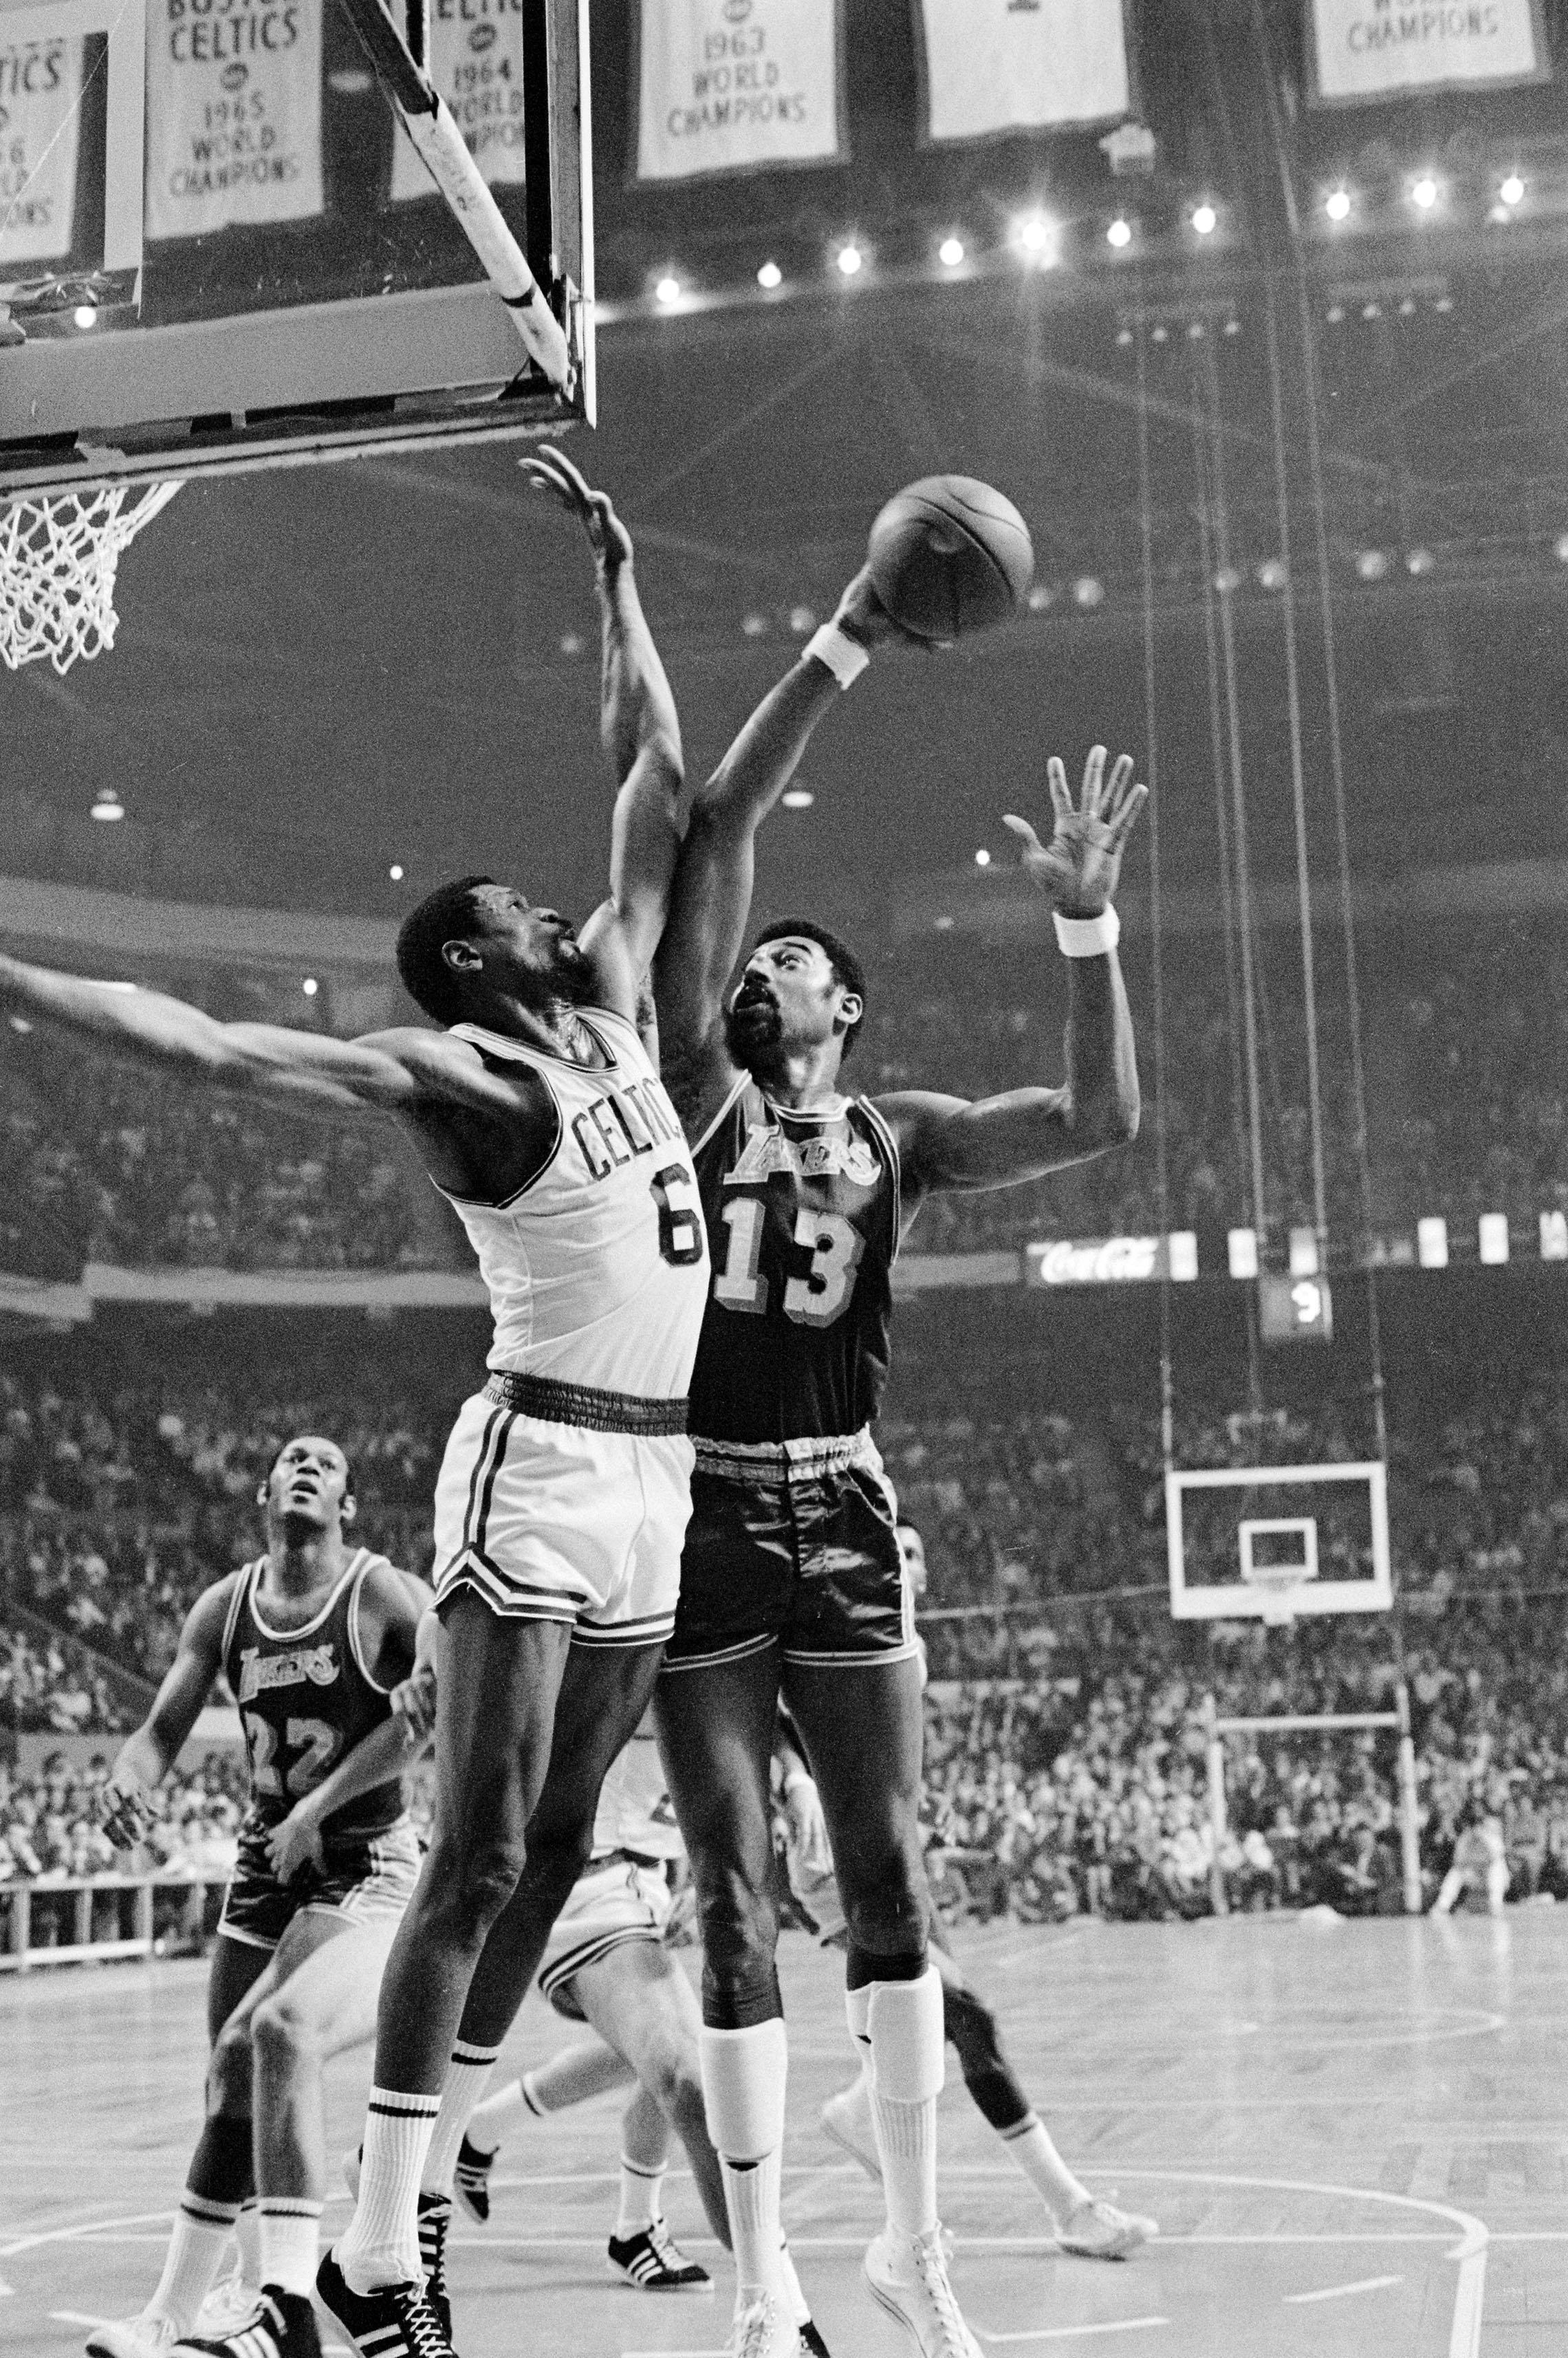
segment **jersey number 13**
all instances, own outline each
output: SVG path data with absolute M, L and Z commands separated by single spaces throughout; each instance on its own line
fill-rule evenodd
M 781 1302 L 785 1315 L 795 1324 L 826 1328 L 842 1314 L 850 1297 L 866 1240 L 853 1224 L 840 1215 L 802 1208 L 796 1215 L 793 1241 L 812 1252 L 808 1271 L 786 1280 Z M 769 1281 L 760 1274 L 760 1259 L 768 1207 L 762 1197 L 742 1195 L 724 1203 L 719 1216 L 728 1232 L 724 1264 L 715 1274 L 712 1297 L 725 1308 L 751 1314 L 764 1314 L 770 1299 Z

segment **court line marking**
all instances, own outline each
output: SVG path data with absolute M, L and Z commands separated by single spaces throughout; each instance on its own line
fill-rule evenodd
M 1448 2358 L 1479 2358 L 1489 2236 L 1486 2224 L 1472 2214 L 1433 2200 L 1337 2184 L 1226 2174 L 1128 2167 L 1114 2172 L 1118 2177 L 1297 2193 L 1389 2205 L 1445 2219 L 1459 2230 L 1459 2239 L 1448 2255 L 1457 2265 L 1458 2274 L 1448 2347 Z
M 1171 2320 L 1165 2316 L 1152 2315 L 1122 2320 L 1108 2321 L 1073 2326 L 990 2333 L 979 2327 L 974 2329 L 981 2342 L 996 2345 L 1102 2335 L 1170 2325 Z
M 1395 2286 L 1404 2282 L 1401 2276 L 1385 2276 L 1338 2286 L 1283 2296 L 1286 2304 L 1304 2304 L 1323 2301 Z

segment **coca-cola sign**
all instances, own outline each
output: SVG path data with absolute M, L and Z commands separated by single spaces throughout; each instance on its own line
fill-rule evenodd
M 1028 1283 L 1051 1287 L 1144 1282 L 1168 1275 L 1176 1282 L 1191 1281 L 1197 1275 L 1195 1238 L 1191 1232 L 1175 1232 L 1167 1240 L 1157 1237 L 1124 1237 L 1088 1240 L 1058 1240 L 1029 1244 L 1024 1254 Z

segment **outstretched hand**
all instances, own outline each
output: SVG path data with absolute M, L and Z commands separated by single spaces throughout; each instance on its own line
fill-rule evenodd
M 518 462 L 532 488 L 547 492 L 582 524 L 600 568 L 609 576 L 633 560 L 633 546 L 629 532 L 620 519 L 608 494 L 590 486 L 579 470 L 565 454 L 547 445 Z
M 1064 917 L 1092 917 L 1101 914 L 1115 894 L 1123 852 L 1139 812 L 1147 797 L 1146 785 L 1132 783 L 1132 757 L 1119 755 L 1105 778 L 1106 749 L 1097 744 L 1087 756 L 1079 806 L 1075 808 L 1063 762 L 1054 755 L 1048 762 L 1048 782 L 1054 814 L 1054 829 L 1050 843 L 1043 846 L 1033 827 L 1020 816 L 1005 814 L 1004 824 L 1022 839 L 1023 869 L 1036 878 Z

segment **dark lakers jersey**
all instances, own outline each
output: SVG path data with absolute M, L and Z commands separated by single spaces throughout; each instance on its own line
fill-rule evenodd
M 345 1754 L 390 1715 L 389 1691 L 378 1686 L 363 1657 L 359 1628 L 359 1602 L 367 1573 L 386 1561 L 362 1548 L 356 1552 L 327 1602 L 308 1625 L 288 1631 L 270 1628 L 259 1595 L 265 1557 L 242 1569 L 225 1629 L 222 1664 L 241 1713 L 251 1780 L 248 1823 L 279 1823 L 302 1796 L 318 1787 Z M 404 1813 L 401 1779 L 374 1788 L 326 1818 L 322 1833 L 329 1843 L 382 1833 Z
M 856 1433 L 877 1414 L 890 1366 L 891 1268 L 898 1245 L 900 1177 L 898 1147 L 885 1120 L 866 1099 L 838 1100 L 836 1111 L 800 1113 L 773 1107 L 755 1082 L 743 1077 L 693 1152 L 713 1267 L 689 1396 L 693 1435 L 747 1444 Z

